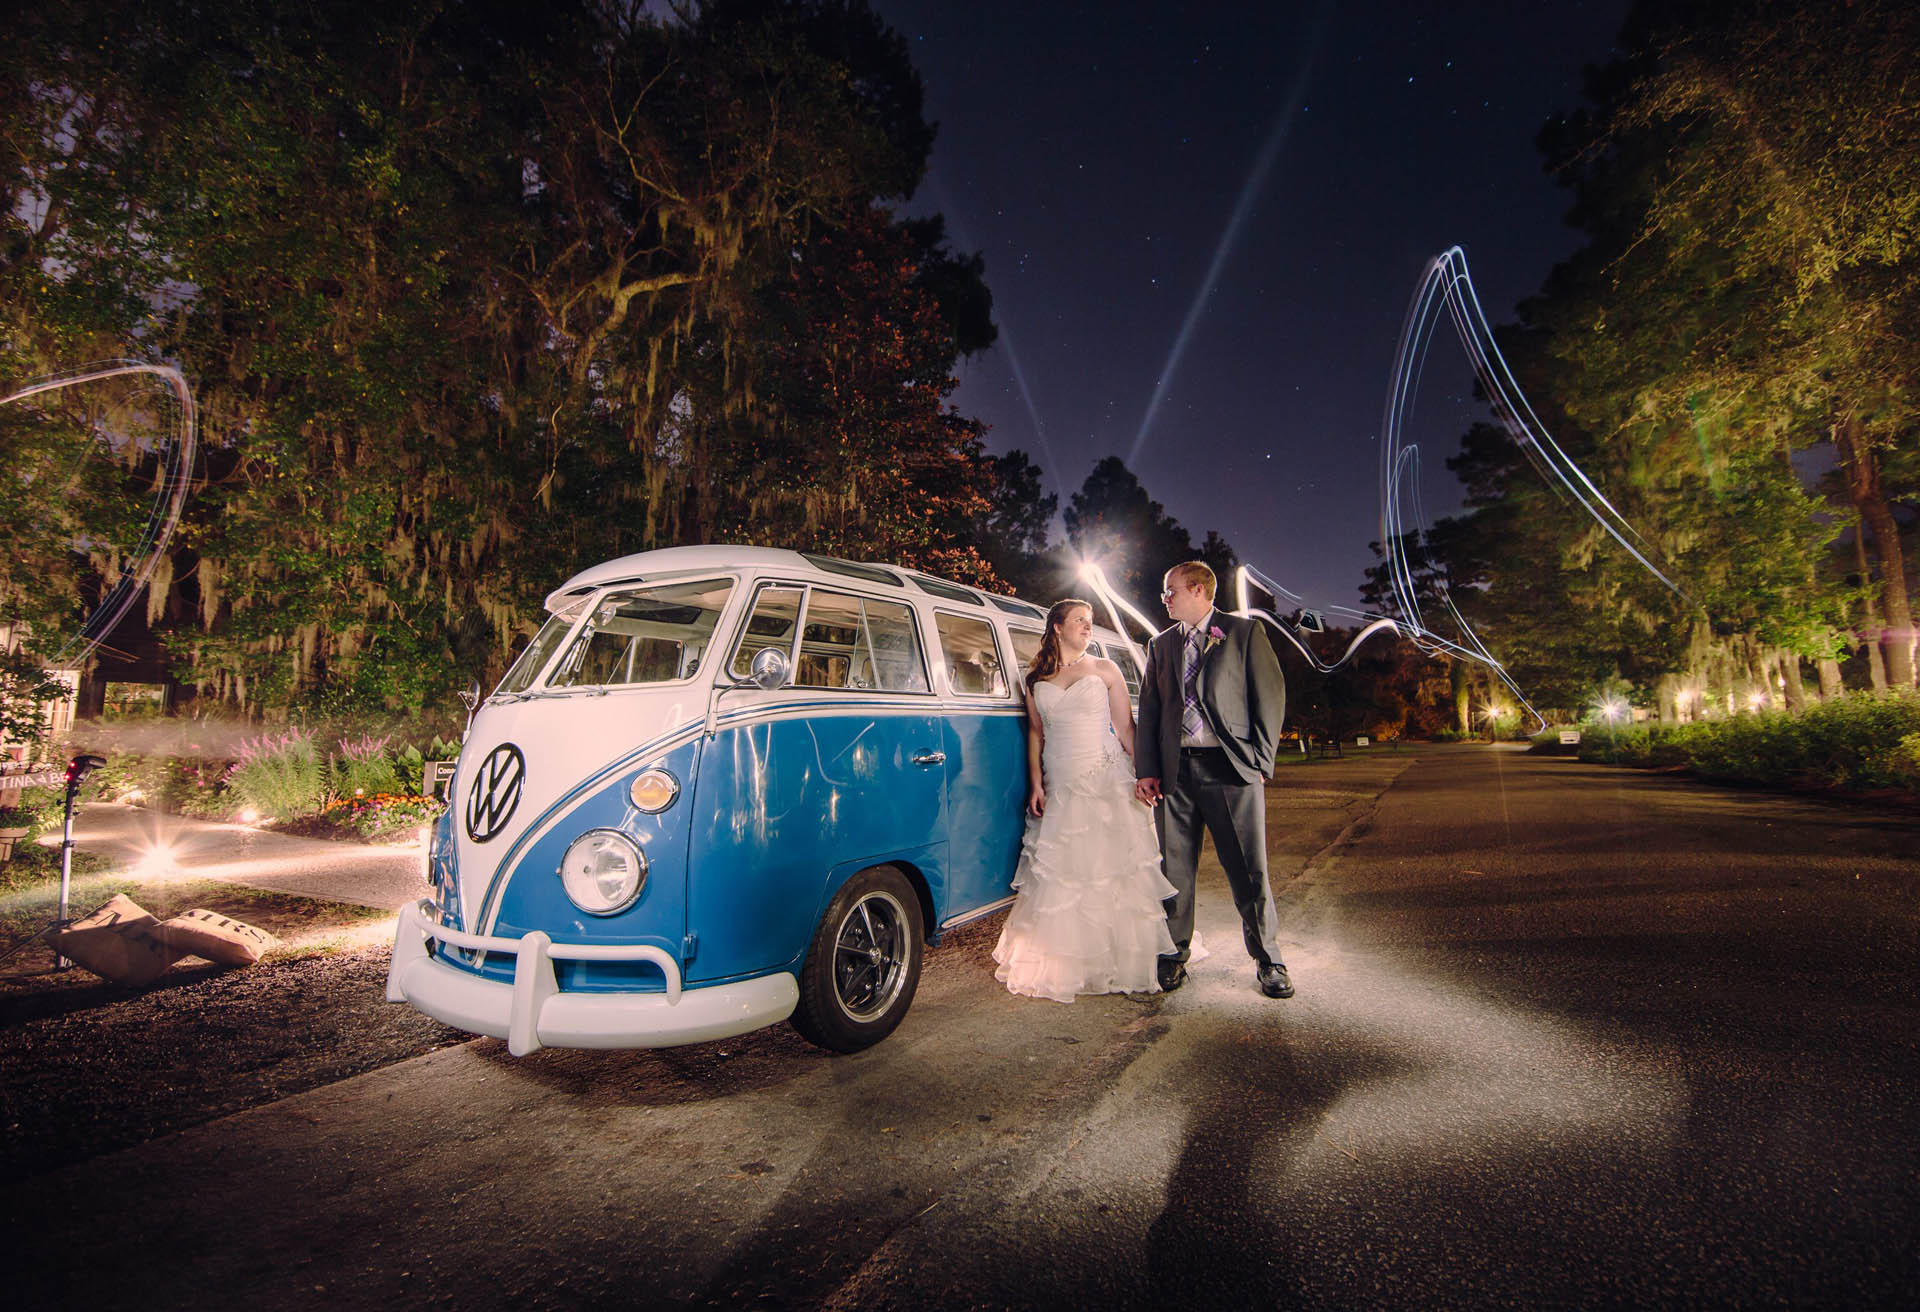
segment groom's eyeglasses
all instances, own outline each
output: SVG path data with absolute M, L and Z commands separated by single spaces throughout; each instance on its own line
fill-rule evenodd
M 1160 594 L 1160 598 L 1164 601 L 1171 600 L 1176 594 L 1179 589 L 1173 588 L 1164 588 Z

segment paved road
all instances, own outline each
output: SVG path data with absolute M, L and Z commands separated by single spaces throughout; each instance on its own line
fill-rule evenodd
M 782 1029 L 690 1049 L 631 1054 L 547 1052 L 516 1062 L 491 1040 L 450 1049 L 0 1192 L 21 1297 L 42 1306 L 742 1305 L 859 1307 L 1444 1306 L 1707 1303 L 1906 1306 L 1920 1273 L 1920 1151 L 1910 1092 L 1920 1071 L 1915 820 L 1463 747 L 1288 771 L 1270 795 L 1287 930 L 1299 998 L 1269 1003 L 1225 946 L 1168 999 L 1086 998 L 1070 1007 L 1009 998 L 990 979 L 991 924 L 932 954 L 919 1001 L 892 1040 L 850 1059 L 820 1056 Z M 1230 946 L 1230 911 L 1218 872 L 1202 889 L 1202 927 Z
M 220 879 L 288 893 L 393 910 L 425 892 L 419 848 L 393 845 L 374 846 L 288 836 L 242 825 L 208 822 L 108 802 L 83 805 L 75 814 L 76 849 L 105 857 L 114 869 L 139 868 L 147 872 L 168 871 L 191 877 Z

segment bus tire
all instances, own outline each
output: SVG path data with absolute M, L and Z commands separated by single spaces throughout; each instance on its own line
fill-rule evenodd
M 801 1035 L 818 1046 L 839 1053 L 857 1052 L 880 1041 L 894 1030 L 912 1003 L 922 964 L 924 929 L 919 898 L 905 877 L 893 867 L 881 866 L 862 870 L 847 881 L 831 901 L 816 930 L 799 977 L 799 998 L 790 1022 Z

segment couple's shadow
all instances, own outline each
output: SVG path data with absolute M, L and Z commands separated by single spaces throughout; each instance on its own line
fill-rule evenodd
M 1297 1163 L 1311 1150 L 1329 1109 L 1357 1085 L 1406 1074 L 1411 1065 L 1381 1049 L 1301 1052 L 1280 1044 L 1269 1047 L 1270 1034 L 1219 1034 L 1194 1051 L 1189 1069 L 1208 1072 L 1204 1084 L 1191 1095 L 1182 1151 L 1167 1179 L 1165 1206 L 1146 1233 L 1144 1306 L 1280 1304 L 1301 1292 L 1301 1277 L 1291 1256 L 1297 1237 L 1277 1222 L 1276 1203 L 1262 1177 Z

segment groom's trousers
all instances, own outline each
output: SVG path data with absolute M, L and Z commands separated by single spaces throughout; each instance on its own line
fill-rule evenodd
M 1267 870 L 1264 785 L 1243 783 L 1219 748 L 1182 748 L 1178 776 L 1155 809 L 1165 875 L 1177 892 L 1165 902 L 1175 953 L 1164 960 L 1188 960 L 1195 918 L 1195 881 L 1203 831 L 1211 835 L 1241 919 L 1247 951 L 1258 966 L 1281 961 L 1275 934 L 1277 918 Z

